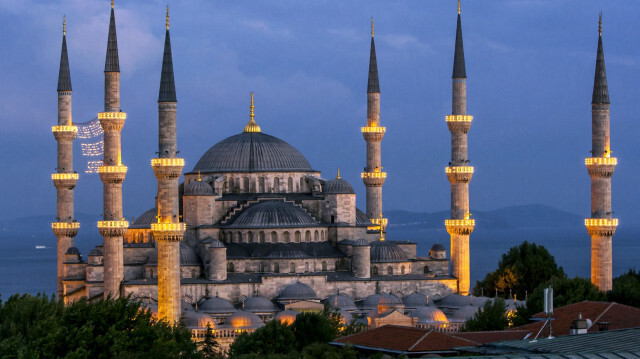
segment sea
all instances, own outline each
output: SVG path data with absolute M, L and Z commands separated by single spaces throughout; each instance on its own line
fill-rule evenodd
M 590 238 L 583 227 L 559 228 L 526 228 L 493 230 L 487 229 L 478 229 L 471 235 L 470 246 L 471 283 L 482 279 L 488 272 L 495 270 L 502 254 L 525 240 L 545 246 L 568 275 L 590 278 Z M 36 234 L 22 235 L 0 230 L 0 299 L 6 299 L 14 293 L 22 293 L 54 295 L 56 288 L 56 238 L 51 234 Z M 637 235 L 640 230 L 620 227 L 613 239 L 613 270 L 614 278 L 631 268 L 636 269 L 640 266 L 640 242 Z M 434 243 L 440 243 L 449 248 L 449 237 L 444 229 L 412 229 L 394 228 L 390 225 L 387 235 L 388 240 L 409 240 L 417 243 L 418 256 L 428 256 L 428 251 Z M 84 256 L 96 245 L 101 243 L 102 238 L 96 233 L 86 238 L 79 235 L 76 239 L 76 245 Z

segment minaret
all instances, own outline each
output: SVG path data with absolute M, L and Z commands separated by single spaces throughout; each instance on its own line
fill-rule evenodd
M 73 169 L 73 141 L 77 133 L 77 127 L 72 124 L 72 91 L 66 41 L 66 19 L 63 19 L 63 34 L 59 76 L 57 88 L 58 96 L 58 124 L 52 127 L 53 134 L 58 144 L 58 152 L 56 173 L 52 173 L 52 179 L 57 191 L 57 213 L 56 222 L 52 222 L 52 229 L 57 238 L 57 299 L 63 299 L 63 288 L 62 284 L 63 272 L 63 266 L 66 250 L 74 245 L 74 238 L 77 234 L 80 224 L 74 220 L 74 189 L 78 180 L 78 175 Z
M 180 296 L 180 245 L 185 229 L 184 223 L 180 223 L 179 210 L 178 182 L 184 165 L 184 160 L 177 157 L 177 127 L 176 123 L 177 101 L 175 87 L 169 29 L 169 9 L 167 6 L 165 43 L 158 101 L 159 125 L 159 145 L 158 158 L 151 159 L 151 165 L 158 182 L 157 205 L 158 209 L 157 222 L 151 225 L 154 237 L 157 242 L 158 260 L 158 302 L 159 318 L 173 324 L 177 323 L 181 317 Z
M 379 225 L 384 229 L 388 220 L 382 217 L 382 187 L 386 178 L 386 172 L 382 172 L 381 157 L 381 142 L 386 131 L 385 127 L 380 126 L 380 90 L 374 39 L 374 26 L 372 18 L 371 23 L 371 41 L 369 71 L 367 93 L 367 126 L 361 128 L 362 133 L 367 145 L 367 157 L 366 166 L 361 176 L 366 187 L 366 213 L 372 222 Z
M 122 184 L 126 175 L 127 167 L 122 165 L 121 156 L 121 132 L 126 119 L 126 113 L 122 112 L 120 106 L 120 99 L 119 64 L 114 9 L 114 5 L 112 0 L 108 40 L 104 72 L 105 76 L 104 111 L 97 115 L 104 132 L 104 154 L 103 165 L 98 168 L 98 172 L 103 183 L 103 220 L 98 222 L 99 231 L 104 240 L 104 296 L 116 297 L 120 296 L 120 287 L 123 280 L 123 239 L 129 224 L 123 217 L 122 204 Z
M 591 282 L 604 292 L 612 289 L 612 237 L 615 233 L 618 223 L 618 219 L 612 218 L 611 191 L 611 181 L 617 162 L 617 158 L 611 157 L 610 136 L 610 106 L 602 40 L 602 18 L 600 14 L 598 43 L 592 102 L 592 157 L 584 159 L 591 179 L 591 217 L 584 220 L 588 232 L 591 237 Z
M 452 115 L 446 117 L 446 121 L 451 134 L 451 161 L 445 171 L 451 186 L 451 219 L 445 220 L 446 227 L 451 239 L 451 274 L 458 279 L 458 293 L 465 295 L 469 294 L 470 282 L 470 268 L 469 237 L 475 227 L 475 221 L 470 219 L 469 206 L 469 184 L 475 168 L 468 165 L 467 136 L 473 117 L 468 115 L 466 111 L 466 75 L 461 24 L 460 7 L 459 1 L 452 81 Z

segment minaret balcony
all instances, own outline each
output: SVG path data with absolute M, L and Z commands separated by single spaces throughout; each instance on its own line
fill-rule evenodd
M 474 116 L 466 115 L 447 115 L 446 120 L 447 124 L 450 131 L 456 133 L 468 133 Z
M 80 224 L 79 222 L 52 222 L 52 229 L 56 237 L 68 237 L 72 238 L 77 235 Z
M 152 223 L 151 228 L 154 238 L 158 241 L 181 241 L 183 237 L 186 227 L 184 223 Z
M 447 231 L 450 235 L 468 235 L 472 233 L 474 229 L 475 225 L 475 219 L 445 219 L 445 224 Z
M 474 166 L 450 166 L 445 168 L 445 172 L 450 183 L 468 183 L 472 178 L 474 171 Z
M 103 183 L 121 183 L 124 181 L 128 169 L 127 166 L 118 165 L 116 166 L 102 166 L 98 167 L 98 172 Z
M 378 126 L 366 126 L 361 128 L 361 131 L 366 142 L 380 142 L 383 138 L 386 131 L 386 127 Z
M 618 225 L 618 218 L 586 218 L 585 221 L 585 225 L 590 236 L 614 236 L 615 232 Z
M 374 186 L 372 187 L 382 186 L 386 180 L 387 174 L 386 172 L 382 172 L 376 171 L 374 172 L 363 172 L 362 171 L 361 176 L 366 187 L 367 186 Z
M 183 168 L 185 163 L 184 159 L 180 158 L 155 158 L 151 160 L 151 165 L 154 171 L 154 173 L 157 179 L 175 179 L 179 178 L 182 173 Z
M 371 231 L 372 230 L 378 231 L 382 228 L 383 232 L 386 228 L 388 224 L 388 219 L 386 218 L 373 218 L 369 220 L 374 224 L 373 226 L 369 226 L 367 229 Z
M 77 173 L 54 173 L 51 175 L 55 188 L 64 188 L 73 189 L 76 185 L 79 177 Z
M 98 112 L 98 118 L 102 127 L 104 132 L 111 131 L 121 131 L 124 125 L 126 118 L 126 112 Z
M 610 177 L 613 175 L 615 168 L 617 164 L 617 158 L 613 157 L 593 157 L 585 159 L 585 163 L 587 167 L 588 172 L 590 176 L 599 177 Z
M 117 237 L 124 236 L 129 226 L 129 222 L 125 220 L 116 221 L 112 220 L 107 220 L 103 221 L 98 221 L 97 226 L 102 237 Z
M 56 140 L 60 142 L 71 142 L 76 137 L 78 130 L 78 126 L 69 126 L 64 125 L 60 126 L 52 126 L 52 131 Z

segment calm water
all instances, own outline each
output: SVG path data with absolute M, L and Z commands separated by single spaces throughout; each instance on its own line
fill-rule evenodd
M 590 240 L 584 228 L 567 228 L 558 230 L 542 229 L 478 230 L 471 235 L 471 277 L 473 284 L 477 280 L 481 280 L 487 272 L 495 270 L 501 254 L 524 240 L 532 241 L 545 246 L 555 257 L 558 264 L 562 266 L 569 275 L 588 278 L 590 274 Z M 56 263 L 55 238 L 51 235 L 36 236 L 32 235 L 22 237 L 0 232 L 0 298 L 5 298 L 14 293 L 34 293 L 43 292 L 49 294 L 55 293 Z M 620 228 L 613 239 L 614 277 L 629 269 L 637 266 L 640 255 L 640 243 L 637 239 L 636 230 Z M 390 228 L 388 238 L 395 240 L 411 240 L 418 243 L 418 256 L 427 256 L 429 248 L 435 243 L 441 243 L 449 248 L 449 237 L 445 230 L 407 230 Z M 78 238 L 75 243 L 85 258 L 89 250 L 99 242 L 100 238 L 86 239 Z M 35 245 L 45 245 L 47 249 L 35 249 Z

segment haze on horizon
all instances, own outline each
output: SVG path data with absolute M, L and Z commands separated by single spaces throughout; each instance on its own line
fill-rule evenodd
M 384 208 L 435 212 L 449 207 L 449 184 L 443 171 L 450 158 L 450 135 L 443 117 L 451 112 L 451 78 L 457 1 L 351 1 L 346 3 L 282 1 L 263 2 L 196 0 L 170 3 L 173 56 L 178 100 L 178 145 L 189 172 L 208 147 L 240 131 L 248 120 L 249 92 L 256 92 L 256 120 L 264 132 L 280 138 L 297 148 L 325 178 L 334 178 L 337 167 L 358 193 L 358 206 L 364 209 L 364 187 L 359 175 L 365 163 L 365 143 L 359 130 L 366 122 L 366 86 L 369 56 L 370 16 L 375 18 L 375 35 L 381 90 L 381 123 L 388 128 L 382 146 L 382 162 L 389 176 L 383 188 Z M 640 3 L 536 0 L 490 1 L 462 2 L 462 21 L 468 82 L 468 112 L 475 117 L 469 137 L 469 156 L 476 171 L 470 187 L 471 209 L 485 210 L 538 202 L 588 217 L 590 205 L 589 178 L 584 163 L 591 147 L 591 95 L 596 57 L 598 12 L 604 11 L 603 39 L 611 104 L 612 151 L 620 161 L 613 179 L 613 208 L 623 227 L 640 214 L 636 204 L 640 191 L 635 182 L 640 164 L 635 134 L 640 133 L 636 110 L 640 69 L 639 39 L 636 17 Z M 110 1 L 67 0 L 56 3 L 28 0 L 19 2 L 0 1 L 0 18 L 4 31 L 0 99 L 2 121 L 0 161 L 3 165 L 1 218 L 47 214 L 55 217 L 55 190 L 49 176 L 54 171 L 56 143 L 51 133 L 57 114 L 56 89 L 62 32 L 62 15 L 67 15 L 67 36 L 73 93 L 73 121 L 84 122 L 94 118 L 103 106 L 103 74 Z M 157 102 L 164 32 L 165 1 L 132 2 L 115 1 L 122 80 L 122 109 L 129 114 L 123 132 L 123 163 L 129 167 L 123 193 L 125 214 L 129 219 L 152 207 L 157 185 L 149 162 L 157 150 Z M 99 214 L 102 208 L 102 186 L 98 176 L 81 173 L 76 193 L 76 212 Z M 75 168 L 80 172 L 85 167 L 76 141 Z

